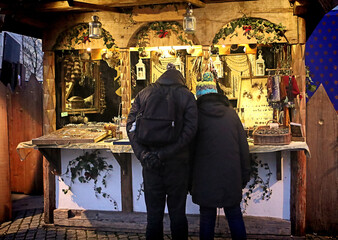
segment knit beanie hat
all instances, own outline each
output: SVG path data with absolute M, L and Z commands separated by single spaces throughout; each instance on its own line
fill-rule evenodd
M 196 96 L 197 98 L 205 94 L 213 93 L 217 93 L 216 84 L 213 80 L 214 78 L 212 73 L 210 72 L 205 72 L 203 75 L 202 81 L 197 82 L 196 89 Z

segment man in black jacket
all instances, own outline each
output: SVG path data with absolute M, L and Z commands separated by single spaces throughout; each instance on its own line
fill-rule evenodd
M 156 81 L 157 87 L 149 86 L 144 89 L 136 96 L 129 114 L 127 122 L 127 130 L 129 139 L 136 156 L 140 161 L 143 167 L 143 175 L 145 199 L 147 210 L 147 221 L 146 238 L 157 240 L 163 239 L 163 219 L 166 200 L 168 208 L 171 223 L 170 223 L 172 239 L 183 240 L 188 238 L 188 228 L 187 219 L 185 214 L 186 200 L 188 189 L 189 161 L 190 155 L 190 144 L 196 133 L 197 129 L 197 108 L 195 99 L 192 93 L 185 87 L 176 87 L 185 85 L 185 80 L 181 73 L 172 66 L 174 65 L 168 65 L 167 71 Z M 180 133 L 176 141 L 169 144 L 152 146 L 143 144 L 138 141 L 136 135 L 137 130 L 142 132 L 143 128 L 137 129 L 136 120 L 140 110 L 144 108 L 145 104 L 157 104 L 146 102 L 154 91 L 173 92 L 176 105 L 175 113 L 178 118 L 177 125 L 180 126 Z

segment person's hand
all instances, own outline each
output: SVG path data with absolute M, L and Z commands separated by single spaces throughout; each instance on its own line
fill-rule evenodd
M 141 161 L 142 166 L 145 168 L 150 169 L 154 169 L 159 168 L 162 164 L 158 155 L 156 152 L 147 152 L 147 153 L 143 155 L 143 157 Z

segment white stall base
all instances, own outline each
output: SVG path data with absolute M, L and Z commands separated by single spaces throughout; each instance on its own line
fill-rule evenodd
M 110 194 L 117 204 L 117 208 L 114 210 L 114 205 L 107 199 L 100 196 L 95 198 L 93 183 L 80 183 L 77 181 L 73 184 L 71 192 L 66 194 L 61 191 L 68 187 L 61 181 L 61 177 L 65 179 L 66 184 L 70 183 L 70 179 L 63 176 L 56 177 L 56 209 L 80 209 L 95 210 L 122 211 L 121 200 L 121 185 L 120 166 L 114 158 L 113 154 L 104 150 L 100 150 L 102 156 L 104 156 L 109 163 L 113 165 L 113 170 L 107 180 L 107 189 L 103 190 Z M 291 179 L 290 170 L 290 152 L 286 151 L 282 151 L 281 170 L 282 168 L 282 180 L 276 181 L 276 153 L 262 153 L 257 155 L 263 162 L 267 162 L 272 173 L 270 181 L 270 186 L 272 190 L 272 197 L 267 201 L 261 199 L 262 189 L 256 188 L 248 205 L 245 210 L 244 215 L 256 216 L 273 217 L 288 220 L 290 219 L 290 183 Z M 134 154 L 132 156 L 133 212 L 146 212 L 146 208 L 144 199 L 142 172 L 142 168 L 140 163 L 136 158 Z M 71 150 L 63 149 L 61 152 L 62 166 L 62 173 L 66 172 L 66 167 L 69 161 L 83 154 L 85 150 Z M 188 195 L 187 204 L 187 214 L 199 214 L 199 206 L 193 203 L 190 195 Z M 259 174 L 265 182 L 267 170 L 259 168 Z
M 70 177 L 64 176 L 69 162 L 77 157 L 83 155 L 87 151 L 94 151 L 92 150 L 61 149 L 61 171 L 63 175 L 59 176 L 56 176 L 56 209 L 76 209 L 97 210 L 118 211 L 122 211 L 121 194 L 121 184 L 120 167 L 110 151 L 100 150 L 100 155 L 106 158 L 107 163 L 113 165 L 113 169 L 107 178 L 107 188 L 103 187 L 99 178 L 98 183 L 102 188 L 102 191 L 108 193 L 117 205 L 114 204 L 114 202 L 110 202 L 108 198 L 105 198 L 101 195 L 95 196 L 94 185 L 93 180 L 88 183 L 81 183 L 77 180 L 72 184 L 71 191 L 66 194 L 63 193 L 62 189 L 67 189 L 70 182 Z M 64 182 L 60 179 L 64 179 Z
M 272 217 L 288 220 L 290 219 L 290 177 L 291 179 L 290 170 L 290 154 L 287 150 L 282 153 L 282 180 L 278 181 L 276 179 L 276 153 L 271 153 L 257 154 L 258 158 L 262 160 L 263 163 L 267 162 L 272 173 L 270 180 L 270 186 L 272 190 L 271 198 L 267 201 L 261 199 L 262 193 L 262 189 L 256 188 L 249 201 L 249 203 L 245 210 L 244 215 Z M 133 154 L 132 161 L 133 181 L 134 211 L 139 212 L 146 212 L 146 209 L 144 201 L 144 193 L 141 188 L 143 181 L 142 176 L 141 165 Z M 186 210 L 188 214 L 199 214 L 199 206 L 193 203 L 191 199 L 191 195 L 188 195 Z M 259 174 L 265 182 L 267 170 L 259 168 Z M 244 188 L 243 197 L 246 190 Z M 220 213 L 224 214 L 221 209 Z

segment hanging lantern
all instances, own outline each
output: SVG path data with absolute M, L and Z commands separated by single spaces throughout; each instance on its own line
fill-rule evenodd
M 265 74 L 265 62 L 263 58 L 262 57 L 262 51 L 260 50 L 258 51 L 259 55 L 258 59 L 256 61 L 256 76 L 264 76 Z
M 190 34 L 195 32 L 196 28 L 196 18 L 192 15 L 193 11 L 191 7 L 191 6 L 190 2 L 186 11 L 186 15 L 184 16 L 183 23 L 183 28 L 185 32 L 186 33 Z
M 146 71 L 145 64 L 143 63 L 141 58 L 139 58 L 139 60 L 137 64 L 136 65 L 136 70 L 137 80 L 145 80 L 146 78 Z
M 219 78 L 223 78 L 223 73 L 224 75 L 223 68 L 223 64 L 219 57 L 219 55 L 217 55 L 216 60 L 214 62 L 214 66 L 217 72 L 218 79 Z
M 98 21 L 99 17 L 97 16 L 92 16 L 92 22 L 89 22 L 89 37 L 91 38 L 98 39 L 102 37 L 102 26 L 101 22 Z
M 176 58 L 176 62 L 175 60 L 174 64 L 177 70 L 181 72 L 184 77 L 183 65 L 181 60 L 179 56 Z

